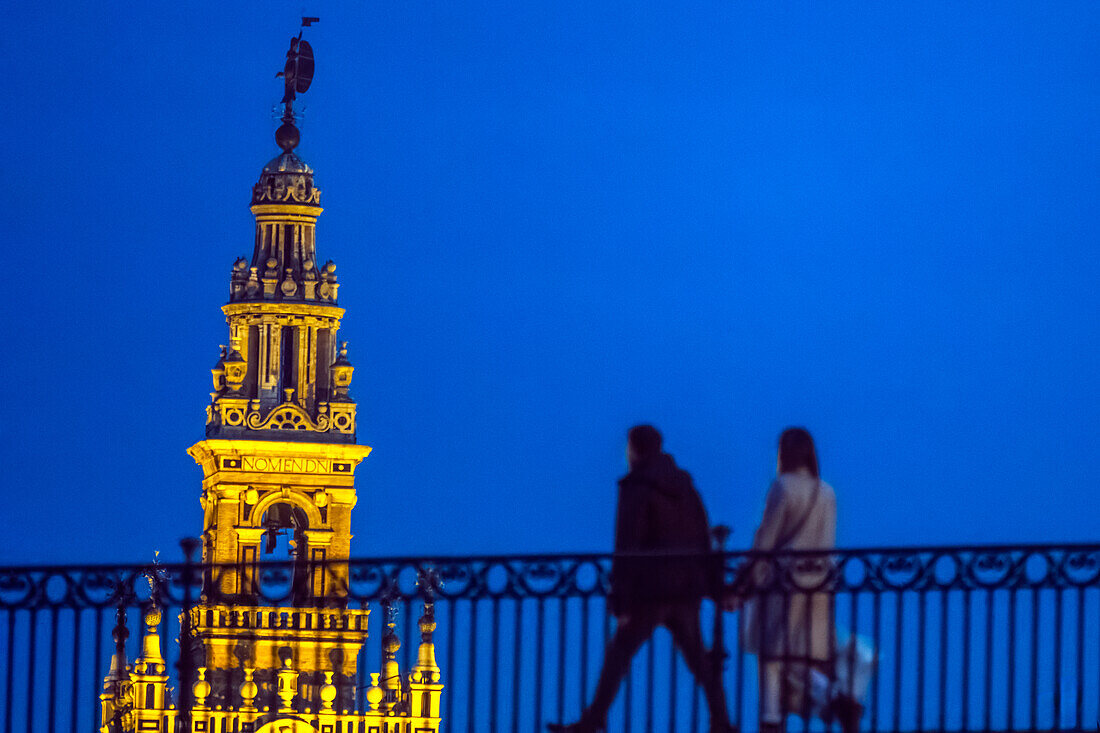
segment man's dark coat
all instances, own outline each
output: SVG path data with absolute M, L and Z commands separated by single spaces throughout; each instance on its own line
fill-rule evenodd
M 620 479 L 616 525 L 615 553 L 651 552 L 682 553 L 707 553 L 710 549 L 709 525 L 705 509 L 689 473 L 677 467 L 670 455 L 662 453 L 636 463 L 628 474 Z M 610 607 L 614 615 L 628 615 L 642 605 L 675 602 L 696 603 L 707 591 L 710 563 L 703 557 L 687 559 L 647 560 L 616 557 L 612 567 Z

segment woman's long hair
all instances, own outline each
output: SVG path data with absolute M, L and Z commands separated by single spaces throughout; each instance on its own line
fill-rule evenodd
M 779 438 L 778 449 L 778 467 L 779 473 L 791 473 L 803 468 L 807 469 L 815 478 L 819 478 L 819 467 L 814 442 L 810 434 L 805 428 L 797 427 L 791 427 L 783 431 Z

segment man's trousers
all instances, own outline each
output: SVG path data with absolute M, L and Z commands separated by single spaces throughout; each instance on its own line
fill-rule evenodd
M 608 644 L 595 693 L 591 703 L 582 715 L 582 721 L 601 727 L 605 725 L 608 712 L 623 680 L 629 671 L 633 658 L 642 645 L 652 636 L 658 626 L 664 626 L 670 631 L 675 644 L 690 671 L 705 693 L 713 729 L 728 723 L 725 695 L 720 677 L 714 673 L 713 661 L 703 644 L 700 625 L 700 602 L 681 603 L 649 604 L 635 608 L 620 620 L 614 633 Z

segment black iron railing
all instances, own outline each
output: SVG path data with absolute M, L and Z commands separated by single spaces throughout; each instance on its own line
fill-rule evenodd
M 436 651 L 445 686 L 442 707 L 445 731 L 543 731 L 546 722 L 574 719 L 590 697 L 614 621 L 606 612 L 612 556 L 605 554 L 577 555 L 408 558 L 356 560 L 321 568 L 291 563 L 261 565 L 256 569 L 202 567 L 197 564 L 0 568 L 0 733 L 96 730 L 99 726 L 99 694 L 118 636 L 127 637 L 131 659 L 142 637 L 141 610 L 153 602 L 165 611 L 159 632 L 179 702 L 183 707 L 196 659 L 179 651 L 178 639 L 189 637 L 184 610 L 201 600 L 285 606 L 302 599 L 302 572 L 325 574 L 325 594 L 307 601 L 319 605 L 393 610 L 403 642 L 399 657 L 404 674 L 415 659 L 421 598 L 429 590 L 435 595 Z M 860 726 L 867 731 L 968 731 L 1097 730 L 1100 720 L 1100 544 L 959 547 L 870 548 L 818 553 L 724 553 L 710 596 L 724 605 L 752 599 L 757 619 L 804 599 L 825 598 L 832 655 L 856 648 L 844 641 L 854 633 L 863 653 L 872 649 L 878 663 L 862 701 L 866 708 Z M 706 710 L 700 692 L 662 630 L 639 653 L 609 717 L 609 731 L 706 731 Z M 722 677 L 733 720 L 744 730 L 756 730 L 759 700 L 756 656 L 745 651 L 739 627 L 745 611 L 720 613 L 711 599 L 702 605 L 704 626 L 723 659 Z M 381 659 L 382 613 L 374 613 L 354 688 L 361 692 Z M 835 724 L 791 716 L 788 730 L 838 729 Z M 248 572 L 250 581 L 228 595 L 221 592 L 226 574 Z M 638 562 L 669 561 L 663 556 Z

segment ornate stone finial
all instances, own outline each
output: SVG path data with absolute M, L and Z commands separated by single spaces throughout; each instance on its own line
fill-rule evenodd
M 293 700 L 297 693 L 297 686 L 299 673 L 291 667 L 291 660 L 288 658 L 284 660 L 284 667 L 277 672 L 278 687 L 277 692 L 280 699 L 279 712 L 289 712 L 293 710 Z
M 437 626 L 434 614 L 434 603 L 430 602 L 425 602 L 422 616 L 419 618 L 418 627 L 421 633 L 421 637 L 422 643 L 431 644 L 433 641 L 433 634 Z
M 423 612 L 417 624 L 421 634 L 421 643 L 419 647 L 416 666 L 412 672 L 411 680 L 415 682 L 434 683 L 438 681 L 441 675 L 435 655 L 433 635 L 437 626 L 434 613 L 434 595 L 439 581 L 437 572 L 431 568 L 421 568 L 418 572 L 417 584 L 423 599 Z
M 239 689 L 242 700 L 242 710 L 249 712 L 255 711 L 254 701 L 258 691 L 258 686 L 253 679 L 255 670 L 251 667 L 245 667 L 243 671 L 244 675 L 244 680 Z
M 245 287 L 248 279 L 248 262 L 242 257 L 238 257 L 235 261 L 231 270 L 230 285 L 230 301 L 238 300 L 243 296 Z
M 334 712 L 333 703 L 337 695 L 337 690 L 333 682 L 334 672 L 325 672 L 325 683 L 320 689 L 320 697 L 322 701 L 320 712 Z
M 379 705 L 385 697 L 385 692 L 379 685 L 380 673 L 370 673 L 371 681 L 371 685 L 366 692 L 366 697 L 369 707 L 369 712 L 375 712 L 379 709 Z
M 211 371 L 212 375 L 214 390 L 217 393 L 221 393 L 225 387 L 224 377 L 225 369 L 225 361 L 227 354 L 227 350 L 225 345 L 220 345 L 220 356 L 218 361 L 215 366 Z
M 192 691 L 194 699 L 194 706 L 199 709 L 205 709 L 207 699 L 211 691 L 211 685 L 206 679 L 207 667 L 199 667 L 197 670 L 198 678 L 192 686 Z
M 391 598 L 383 598 L 387 630 L 381 641 L 382 653 L 381 686 L 385 693 L 385 697 L 382 703 L 382 708 L 388 712 L 398 707 L 401 701 L 402 685 L 400 677 L 400 668 L 397 659 L 397 653 L 402 645 L 396 632 L 396 608 Z
M 124 607 L 120 606 L 116 612 L 116 625 L 112 631 L 112 636 L 115 642 L 116 648 L 115 653 L 112 657 L 111 664 L 105 683 L 105 687 L 114 681 L 121 681 L 127 677 L 128 662 L 126 656 L 125 645 L 130 633 L 126 625 L 127 615 Z
M 249 270 L 249 278 L 245 286 L 245 292 L 247 297 L 251 298 L 256 296 L 259 292 L 261 288 L 258 273 L 258 267 L 252 266 Z
M 413 682 L 433 683 L 438 682 L 441 675 L 436 659 L 433 638 L 433 633 L 436 628 L 436 623 L 434 615 L 434 603 L 427 600 L 424 604 L 424 611 L 418 622 L 418 626 L 421 633 L 421 643 L 418 650 L 416 667 L 413 671 L 411 678 Z
M 224 372 L 225 385 L 230 393 L 235 394 L 239 393 L 240 389 L 244 382 L 247 372 L 247 363 L 245 359 L 237 349 L 236 344 L 231 344 L 231 349 L 229 353 L 222 361 Z
M 384 661 L 382 667 L 382 680 L 381 685 L 386 693 L 382 708 L 388 711 L 398 708 L 401 700 L 402 685 L 400 677 L 400 668 L 397 658 L 397 653 L 401 645 L 395 630 L 396 623 L 390 622 L 388 626 L 388 630 L 382 641 Z
M 289 298 L 295 295 L 298 289 L 298 286 L 294 278 L 293 268 L 289 267 L 285 267 L 285 276 L 280 286 L 280 289 L 284 296 Z
M 146 626 L 143 642 L 143 648 L 141 662 L 147 665 L 152 664 L 163 665 L 164 661 L 160 647 L 160 636 L 157 629 L 162 619 L 161 610 L 154 604 L 150 604 L 143 619 Z
M 393 657 L 400 648 L 401 644 L 396 631 L 396 622 L 390 621 L 387 625 L 388 629 L 383 639 L 383 650 L 387 657 Z
M 338 356 L 332 364 L 330 370 L 333 388 L 333 394 L 332 401 L 337 402 L 350 401 L 350 384 L 352 380 L 354 369 L 347 356 L 347 341 L 341 343 L 341 344 Z

